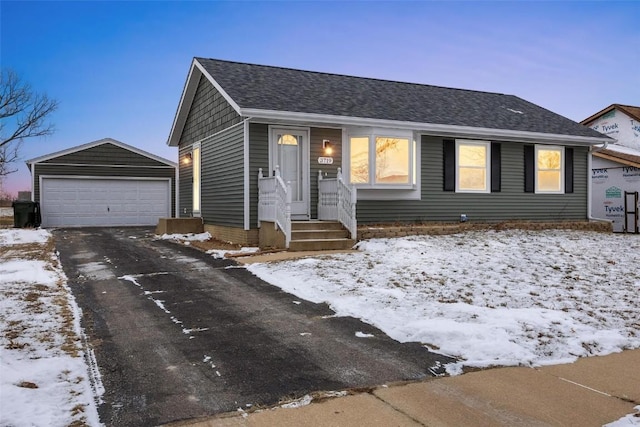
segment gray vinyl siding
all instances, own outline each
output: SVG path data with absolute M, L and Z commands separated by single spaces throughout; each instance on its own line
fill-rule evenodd
M 40 164 L 76 164 L 99 165 L 138 166 L 172 168 L 167 164 L 109 143 L 105 143 L 100 145 L 42 161 Z
M 310 208 L 311 218 L 317 218 L 318 188 L 318 174 L 321 170 L 325 178 L 335 178 L 337 174 L 337 169 L 341 167 L 342 151 L 342 129 L 318 128 L 311 128 L 310 135 Z M 333 147 L 333 154 L 331 155 L 334 163 L 330 165 L 318 164 L 318 157 L 325 157 L 322 145 L 324 139 L 330 140 Z
M 179 217 L 192 217 L 193 182 L 192 165 L 183 163 L 186 154 L 191 152 L 193 144 L 241 122 L 242 118 L 206 78 L 201 76 L 179 143 L 179 202 L 180 208 Z M 214 201 L 210 202 L 205 198 L 216 193 L 209 185 L 202 180 L 201 195 L 201 210 L 213 207 Z M 202 142 L 202 174 L 209 173 L 208 168 L 216 162 L 213 153 L 207 153 L 208 159 L 204 158 L 204 152 L 212 141 L 207 140 Z M 210 212 L 216 216 L 220 215 L 220 211 L 215 208 Z M 207 217 L 205 221 L 214 222 L 213 218 Z M 217 144 L 224 144 L 216 136 Z M 238 149 L 242 150 L 243 145 L 241 140 Z M 242 125 L 237 126 L 242 132 Z M 208 191 L 205 196 L 205 186 Z M 239 185 L 244 181 L 240 180 Z M 239 167 L 243 167 L 241 162 Z
M 201 213 L 205 224 L 212 224 L 237 227 L 244 227 L 244 125 L 238 125 L 221 132 L 201 143 L 202 168 L 201 187 Z
M 342 129 L 316 128 L 310 128 L 310 210 L 311 218 L 317 218 L 318 188 L 318 174 L 321 170 L 328 178 L 336 178 L 337 168 L 341 166 L 342 150 Z M 250 191 L 250 228 L 257 228 L 257 214 L 258 196 L 257 179 L 259 168 L 263 169 L 265 176 L 269 175 L 269 125 L 252 123 L 249 128 L 249 139 Z M 334 162 L 331 166 L 318 164 L 317 157 L 323 157 L 322 142 L 325 138 L 333 143 L 333 156 Z
M 86 165 L 62 164 L 58 161 L 63 157 L 59 157 L 52 161 L 35 164 L 32 172 L 34 177 L 33 196 L 35 201 L 40 201 L 40 176 L 63 176 L 92 177 L 129 178 L 169 178 L 171 191 L 171 213 L 175 212 L 175 170 L 172 166 L 154 167 L 126 166 L 114 167 L 106 166 Z
M 588 149 L 584 147 L 574 147 L 574 193 L 566 194 L 537 194 L 524 192 L 524 151 L 522 143 L 502 142 L 501 151 L 502 191 L 497 193 L 479 194 L 443 192 L 443 157 L 442 138 L 423 136 L 421 148 L 421 200 L 359 201 L 357 205 L 358 223 L 405 222 L 428 221 L 457 221 L 462 213 L 466 214 L 471 221 L 538 220 L 583 220 L 587 218 L 587 163 Z
M 201 76 L 180 140 L 180 145 L 187 144 L 191 144 L 240 122 L 242 118 L 207 79 L 206 77 Z
M 259 168 L 262 168 L 265 176 L 269 173 L 269 136 L 268 125 L 251 123 L 249 126 L 249 150 L 250 202 L 250 228 L 257 228 L 258 186 L 258 176 Z

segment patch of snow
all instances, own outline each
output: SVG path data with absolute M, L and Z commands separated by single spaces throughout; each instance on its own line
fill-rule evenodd
M 301 398 L 279 406 L 282 408 L 288 409 L 297 408 L 308 405 L 313 401 L 313 399 L 311 395 L 307 394 Z
M 0 207 L 0 217 L 9 217 L 14 216 L 14 214 L 13 207 Z
M 249 254 L 254 253 L 259 251 L 259 248 L 255 247 L 243 247 L 238 250 L 229 250 L 215 249 L 209 250 L 205 253 L 212 255 L 216 259 L 224 259 L 227 254 L 232 255 L 245 254 Z
M 633 408 L 637 411 L 636 413 L 627 415 L 614 422 L 606 424 L 602 427 L 625 427 L 640 426 L 640 405 Z
M 0 235 L 0 245 L 6 246 L 22 244 L 27 244 L 36 243 L 43 244 L 47 242 L 51 235 L 47 230 L 43 229 L 2 229 Z
M 365 333 L 360 331 L 356 331 L 358 332 L 355 332 L 355 336 L 361 338 L 371 338 L 375 336 L 372 334 Z
M 81 313 L 66 283 L 67 279 L 62 270 L 55 252 L 47 253 L 44 245 L 51 236 L 47 230 L 5 229 L 0 231 L 0 243 L 7 246 L 29 243 L 42 245 L 40 260 L 32 260 L 27 252 L 24 258 L 4 258 L 0 257 L 0 347 L 2 351 L 2 374 L 0 380 L 0 425 L 7 426 L 83 425 L 100 426 L 96 401 L 104 391 L 93 353 L 86 345 L 86 340 L 79 321 Z
M 459 359 L 462 363 L 446 367 L 450 373 L 461 373 L 462 365 L 480 367 L 499 365 L 537 366 L 575 361 L 579 357 L 608 354 L 640 346 L 640 336 L 637 332 L 639 311 L 636 298 L 640 282 L 637 255 L 640 251 L 639 236 L 577 231 L 552 230 L 540 231 L 507 230 L 503 231 L 482 231 L 443 236 L 414 236 L 390 239 L 372 239 L 358 243 L 359 252 L 327 255 L 278 262 L 250 264 L 244 267 L 264 280 L 298 297 L 317 303 L 328 303 L 338 316 L 353 316 L 375 326 L 392 338 L 401 342 L 420 342 L 433 351 Z
M 192 233 L 182 234 L 164 234 L 160 236 L 155 236 L 158 238 L 163 240 L 167 240 L 186 241 L 186 242 L 193 241 L 206 241 L 212 238 L 209 232 L 200 233 L 196 234 Z
M 510 108 L 507 108 L 508 111 L 518 114 L 525 114 L 522 111 Z

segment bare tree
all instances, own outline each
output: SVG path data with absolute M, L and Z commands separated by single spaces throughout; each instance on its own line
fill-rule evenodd
M 47 121 L 47 117 L 58 108 L 58 101 L 49 98 L 46 94 L 35 93 L 29 84 L 21 80 L 17 73 L 10 69 L 1 69 L 0 74 L 0 176 L 4 176 L 17 170 L 11 168 L 11 164 L 19 159 L 19 151 L 24 139 L 51 135 L 54 131 L 53 125 Z

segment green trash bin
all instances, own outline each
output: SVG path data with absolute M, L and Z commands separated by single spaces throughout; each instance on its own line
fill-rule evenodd
M 12 205 L 14 212 L 14 228 L 37 227 L 41 225 L 41 217 L 39 203 L 30 201 L 14 201 Z

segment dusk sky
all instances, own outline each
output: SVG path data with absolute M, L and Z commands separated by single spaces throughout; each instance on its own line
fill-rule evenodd
M 640 1 L 541 1 L 339 2 L 236 1 L 222 2 L 202 1 L 42 2 L 0 1 L 0 66 L 12 68 L 36 89 L 60 101 L 60 107 L 51 118 L 57 130 L 53 136 L 25 141 L 21 155 L 26 160 L 109 137 L 177 162 L 177 149 L 165 145 L 192 59 L 196 56 L 510 94 L 516 95 L 578 122 L 613 103 L 640 105 Z M 5 178 L 4 191 L 30 190 L 30 174 L 24 162 L 17 164 L 19 171 Z

